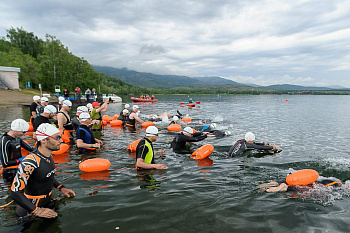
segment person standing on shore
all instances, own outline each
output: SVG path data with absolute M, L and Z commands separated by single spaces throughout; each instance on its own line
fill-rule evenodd
M 88 103 L 90 101 L 91 91 L 88 87 L 87 90 L 86 89 L 85 94 L 87 101 Z
M 77 104 L 81 104 L 81 90 L 78 86 L 75 88 L 76 98 L 76 102 Z
M 69 93 L 68 89 L 64 89 L 63 94 L 65 99 L 68 100 L 69 100 Z

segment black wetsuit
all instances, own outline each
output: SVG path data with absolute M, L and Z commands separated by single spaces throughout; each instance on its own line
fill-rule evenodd
M 234 146 L 232 146 L 228 153 L 228 156 L 234 157 L 242 155 L 244 152 L 254 150 L 264 151 L 273 150 L 273 147 L 271 146 L 264 145 L 264 143 L 247 143 L 244 139 L 237 141 Z
M 75 132 L 80 124 L 81 124 L 79 120 L 79 116 L 75 115 L 72 119 L 71 122 L 74 130 Z
M 128 116 L 124 116 L 122 113 L 117 119 L 123 121 L 123 125 L 125 125 L 126 124 L 128 120 Z
M 51 192 L 54 187 L 59 189 L 63 186 L 55 179 L 54 174 L 56 170 L 54 162 L 52 156 L 48 157 L 48 158 L 43 155 L 39 153 L 40 152 L 36 150 L 24 158 L 19 167 L 16 175 L 12 184 L 10 196 L 19 206 L 16 211 L 18 216 L 24 216 L 29 213 L 33 213 L 38 207 L 53 208 L 54 203 L 51 198 Z
M 134 118 L 135 119 L 131 119 L 128 117 L 126 124 L 127 127 L 134 129 L 136 129 L 136 119 Z M 130 116 L 132 112 L 133 113 L 132 111 L 130 114 Z M 135 111 L 134 113 L 136 114 Z
M 176 152 L 177 151 L 185 150 L 186 148 L 186 142 L 197 142 L 205 139 L 206 137 L 207 139 L 207 135 L 203 134 L 200 132 L 193 134 L 193 137 L 184 135 L 181 131 L 175 138 L 174 138 L 171 144 L 171 148 Z
M 38 104 L 36 109 L 37 115 L 38 116 L 40 116 L 44 111 L 44 106 L 43 106 L 40 104 Z
M 34 115 L 33 117 L 32 112 L 36 112 L 36 110 L 38 106 L 38 104 L 34 102 L 30 105 L 30 110 L 31 120 L 32 124 L 34 120 Z
M 154 151 L 152 142 L 148 139 L 147 138 L 143 138 L 138 144 L 136 148 L 136 161 L 138 158 L 142 158 L 144 161 L 145 162 L 151 164 L 155 164 L 154 159 Z M 145 142 L 147 141 L 148 143 Z
M 0 145 L 1 163 L 4 169 L 3 172 L 3 177 L 5 181 L 12 182 L 13 179 L 16 173 L 17 169 L 15 168 L 5 169 L 9 167 L 15 166 L 19 164 L 22 157 L 21 150 L 22 147 L 28 151 L 33 151 L 33 148 L 26 143 L 20 138 L 14 138 L 9 135 L 5 133 L 1 136 L 0 141 Z
M 47 123 L 51 124 L 51 123 L 48 118 L 40 115 L 41 116 L 37 116 L 34 121 L 33 126 L 33 132 L 36 132 L 37 128 L 43 123 Z

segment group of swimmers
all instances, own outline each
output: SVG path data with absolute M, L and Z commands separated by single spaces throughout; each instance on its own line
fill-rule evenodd
M 35 96 L 30 107 L 31 115 L 31 122 L 33 122 L 33 138 L 37 140 L 36 148 L 30 146 L 20 138 L 29 130 L 29 124 L 22 119 L 16 119 L 11 124 L 10 130 L 2 135 L 0 140 L 1 150 L 1 159 L 4 180 L 11 185 L 10 197 L 19 205 L 16 210 L 17 216 L 23 216 L 30 214 L 46 218 L 55 218 L 58 214 L 53 210 L 54 202 L 51 197 L 53 188 L 59 189 L 66 197 L 77 195 L 74 191 L 59 183 L 54 177 L 55 167 L 52 155 L 53 151 L 58 151 L 63 141 L 61 136 L 66 135 L 65 131 L 70 132 L 70 138 L 76 137 L 76 145 L 81 153 L 89 153 L 103 146 L 102 141 L 94 137 L 93 131 L 98 131 L 102 129 L 102 113 L 108 111 L 109 99 L 102 103 L 94 102 L 85 106 L 78 106 L 75 116 L 71 119 L 69 114 L 72 104 L 69 100 L 59 100 L 57 107 L 50 105 L 48 100 Z M 197 132 L 180 119 L 184 119 L 183 115 L 178 111 L 172 118 L 171 124 L 181 124 L 185 126 L 174 138 L 170 147 L 177 153 L 190 153 L 188 146 L 192 143 L 204 140 L 208 137 L 215 137 L 220 138 L 226 136 L 225 132 L 216 129 L 215 123 L 205 126 Z M 160 133 L 156 126 L 148 126 L 145 131 L 145 137 L 140 140 L 136 148 L 136 158 L 135 165 L 138 170 L 157 169 L 167 169 L 166 164 L 155 164 L 155 155 L 164 153 L 163 148 L 155 152 L 153 145 Z M 281 148 L 272 144 L 255 142 L 255 135 L 251 132 L 247 132 L 244 139 L 237 141 L 228 152 L 228 156 L 239 156 L 248 151 L 256 150 L 269 153 L 281 152 Z M 144 121 L 139 116 L 139 105 L 134 105 L 129 113 L 130 105 L 125 103 L 124 109 L 120 113 L 118 119 L 122 121 L 125 127 L 135 131 L 138 121 L 141 125 Z M 287 191 L 286 184 L 271 182 L 260 186 L 269 192 Z M 29 152 L 28 156 L 22 158 L 21 147 Z M 149 120 L 160 119 L 152 115 Z M 50 119 L 54 119 L 55 123 L 51 124 Z

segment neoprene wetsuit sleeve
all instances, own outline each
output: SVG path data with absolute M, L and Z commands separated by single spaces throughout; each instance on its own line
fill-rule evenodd
M 5 140 L 5 138 L 2 138 L 1 141 L 0 145 L 1 155 L 1 161 L 3 166 L 5 167 L 14 166 L 19 164 L 19 161 L 16 159 L 9 159 L 11 154 L 10 147 L 10 142 L 9 140 Z
M 25 209 L 30 213 L 32 213 L 36 208 L 36 207 L 24 194 L 24 190 L 30 177 L 38 166 L 38 164 L 34 164 L 26 161 L 27 159 L 25 158 L 19 167 L 16 175 L 12 184 L 10 195 L 11 198 L 19 205 Z
M 202 135 L 202 132 L 197 132 L 193 134 L 193 137 L 197 137 Z
M 54 177 L 54 181 L 53 186 L 56 188 L 60 186 L 61 185 Z
M 139 158 L 145 159 L 147 154 L 149 151 L 148 147 L 144 144 L 143 144 L 139 146 L 136 156 L 136 159 Z
M 207 135 L 201 135 L 196 137 L 192 137 L 184 135 L 181 135 L 181 136 L 183 140 L 183 141 L 192 142 L 197 142 L 205 139 L 206 137 L 207 139 Z
M 32 151 L 35 149 L 30 146 L 20 138 L 20 141 L 21 147 L 28 151 L 32 152 Z
M 247 143 L 246 142 L 247 148 L 251 149 L 266 150 L 273 150 L 273 147 L 272 146 L 260 145 L 253 143 L 255 144 Z

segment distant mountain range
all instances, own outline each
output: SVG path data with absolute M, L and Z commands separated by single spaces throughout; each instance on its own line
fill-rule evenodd
M 339 89 L 344 90 L 350 90 L 350 89 L 341 86 L 323 87 L 307 87 L 303 86 L 286 84 L 280 85 L 261 86 L 254 84 L 244 84 L 238 83 L 234 81 L 219 77 L 215 76 L 209 77 L 192 77 L 173 75 L 159 75 L 150 73 L 140 72 L 134 71 L 127 68 L 117 68 L 105 66 L 101 66 L 93 65 L 93 68 L 97 71 L 111 76 L 122 80 L 129 84 L 143 87 L 164 88 L 206 86 L 228 85 L 243 86 L 247 86 L 257 88 L 271 89 L 278 90 L 303 91 L 320 91 L 335 90 Z

